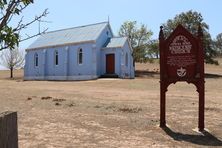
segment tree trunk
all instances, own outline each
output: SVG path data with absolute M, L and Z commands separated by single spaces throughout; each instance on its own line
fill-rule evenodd
M 13 67 L 10 67 L 10 78 L 13 78 Z
M 156 53 L 156 59 L 159 59 L 159 55 L 160 54 Z

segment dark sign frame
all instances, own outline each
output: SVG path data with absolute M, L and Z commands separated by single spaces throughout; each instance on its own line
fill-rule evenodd
M 184 81 L 188 83 L 191 83 L 195 85 L 199 94 L 199 114 L 198 127 L 199 131 L 204 131 L 204 116 L 205 96 L 204 92 L 205 92 L 204 68 L 204 59 L 203 38 L 203 34 L 201 26 L 198 27 L 198 32 L 197 36 L 194 36 L 181 25 L 179 24 L 169 37 L 166 39 L 164 38 L 163 27 L 160 27 L 159 39 L 160 61 L 160 127 L 166 127 L 166 94 L 168 86 L 173 83 L 174 84 L 179 81 Z

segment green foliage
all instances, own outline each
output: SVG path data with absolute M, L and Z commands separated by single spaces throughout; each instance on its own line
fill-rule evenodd
M 7 0 L 0 0 L 0 9 L 2 9 L 6 6 L 4 5 L 7 5 L 8 1 L 7 3 Z
M 33 1 L 35 0 L 22 0 L 22 1 L 24 5 L 28 5 L 35 2 Z
M 9 48 L 13 48 L 14 46 L 18 46 L 19 37 L 18 33 L 14 32 L 12 27 L 10 27 L 6 25 L 4 26 L 3 27 L 0 34 L 0 43 L 2 47 L 2 48 L 6 46 L 6 43 L 8 47 L 9 45 Z
M 191 10 L 187 12 L 182 12 L 181 14 L 177 15 L 172 19 L 170 19 L 164 24 L 163 25 L 164 32 L 166 36 L 169 36 L 172 32 L 177 26 L 177 25 L 181 24 L 187 29 L 194 35 L 197 33 L 197 30 L 200 23 L 204 33 L 208 33 L 209 26 L 204 22 L 203 23 L 203 18 L 201 14 L 197 12 Z
M 158 59 L 159 57 L 159 44 L 158 40 L 151 40 L 149 45 L 148 46 L 147 55 L 151 57 L 151 58 L 155 58 Z
M 121 26 L 121 27 L 119 31 L 119 35 L 122 36 L 127 36 L 129 39 L 131 46 L 133 49 L 133 53 L 132 53 L 134 61 L 135 62 L 144 62 L 146 57 L 146 50 L 148 43 L 149 45 L 150 37 L 151 37 L 153 33 L 149 30 L 148 30 L 146 25 L 142 24 L 139 26 L 138 26 L 136 21 L 125 21 Z
M 0 50 L 10 48 L 8 49 L 13 49 L 18 45 L 20 41 L 23 41 L 36 36 L 40 34 L 40 31 L 38 34 L 30 36 L 27 35 L 28 37 L 24 39 L 20 39 L 20 37 L 19 33 L 26 28 L 35 22 L 40 20 L 41 18 L 46 16 L 48 14 L 47 9 L 39 16 L 36 16 L 34 19 L 27 23 L 23 23 L 23 17 L 21 17 L 17 24 L 13 23 L 10 23 L 10 22 L 13 18 L 14 15 L 21 15 L 22 11 L 29 5 L 35 1 L 32 0 L 0 0 L 0 7 L 1 11 L 0 18 Z
M 205 52 L 205 63 L 219 65 L 218 61 L 217 61 L 213 59 L 217 56 L 217 52 L 215 46 L 214 46 L 215 44 L 211 38 L 210 34 L 208 33 L 207 35 L 206 33 L 203 39 L 203 41 Z
M 183 26 L 187 29 L 194 35 L 198 34 L 197 33 L 198 28 L 199 24 L 200 24 L 203 30 L 203 32 L 204 36 L 203 41 L 205 52 L 205 62 L 208 63 L 214 64 L 218 63 L 212 58 L 216 56 L 216 52 L 213 47 L 213 42 L 211 38 L 211 36 L 208 30 L 209 28 L 209 26 L 205 23 L 203 18 L 201 14 L 195 11 L 189 10 L 191 11 L 180 13 L 182 14 L 176 15 L 173 19 L 169 19 L 165 24 L 163 24 L 164 33 L 165 31 L 165 36 L 168 37 L 176 27 L 179 24 L 183 25 Z
M 222 56 L 222 33 L 221 33 L 216 36 L 216 40 L 214 42 L 214 46 L 217 52 L 217 56 Z

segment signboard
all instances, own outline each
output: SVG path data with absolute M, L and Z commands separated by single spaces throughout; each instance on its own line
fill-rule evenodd
M 192 44 L 186 36 L 182 35 L 177 35 L 170 43 L 168 46 L 168 49 L 166 53 L 167 57 L 166 62 L 167 60 L 167 72 L 169 77 L 174 78 L 191 78 L 195 76 L 195 71 L 197 62 L 196 58 L 197 51 L 196 53 L 197 46 L 194 45 L 196 44 Z
M 161 87 L 160 112 L 160 126 L 162 127 L 166 125 L 165 116 L 165 95 L 167 88 L 171 83 L 175 83 L 179 81 L 184 81 L 189 83 L 193 83 L 197 88 L 199 95 L 199 126 L 198 124 L 199 130 L 204 130 L 204 52 L 202 43 L 202 39 L 203 35 L 201 27 L 199 25 L 198 31 L 198 35 L 194 36 L 181 25 L 178 25 L 171 35 L 166 39 L 164 38 L 163 27 L 160 28 L 159 40 L 160 58 L 160 83 Z

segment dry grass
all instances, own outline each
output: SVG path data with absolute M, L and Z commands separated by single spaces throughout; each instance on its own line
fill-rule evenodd
M 1 93 L 0 113 L 7 110 L 18 111 L 19 141 L 20 148 L 51 147 L 133 147 L 201 147 L 222 146 L 222 122 L 221 118 L 222 112 L 222 88 L 220 84 L 222 83 L 222 66 L 218 66 L 206 65 L 206 71 L 208 74 L 206 80 L 206 127 L 209 131 L 203 136 L 192 130 L 197 127 L 198 103 L 198 95 L 194 86 L 184 83 L 180 83 L 170 86 L 167 93 L 167 123 L 169 128 L 162 129 L 158 127 L 159 123 L 159 87 L 158 64 L 137 64 L 137 69 L 140 73 L 139 77 L 133 80 L 109 79 L 102 79 L 90 81 L 72 81 L 68 82 L 62 81 L 22 81 L 23 72 L 17 70 L 15 74 L 16 78 L 12 80 L 8 79 L 8 71 L 0 71 L 0 95 Z

